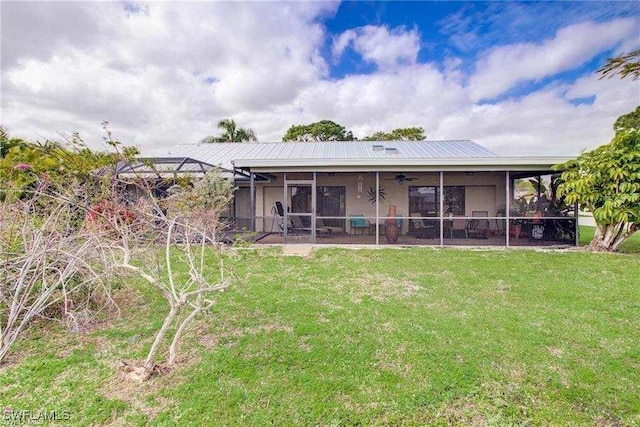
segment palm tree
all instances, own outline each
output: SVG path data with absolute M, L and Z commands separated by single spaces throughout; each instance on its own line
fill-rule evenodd
M 216 137 L 210 136 L 205 137 L 201 142 L 205 143 L 226 142 L 234 142 L 257 141 L 257 138 L 254 131 L 249 128 L 244 128 L 238 127 L 235 121 L 231 119 L 221 119 L 216 126 L 224 131 L 222 134 Z

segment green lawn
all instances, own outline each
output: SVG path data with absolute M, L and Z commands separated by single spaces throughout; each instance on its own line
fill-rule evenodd
M 371 250 L 321 249 L 306 258 L 281 256 L 278 250 L 246 251 L 236 267 L 241 281 L 221 295 L 213 313 L 195 327 L 196 336 L 185 341 L 179 367 L 140 386 L 123 381 L 117 374 L 117 361 L 142 359 L 167 309 L 155 291 L 144 287 L 120 292 L 124 316 L 116 324 L 83 334 L 68 334 L 61 329 L 48 330 L 45 338 L 38 338 L 37 328 L 19 343 L 9 367 L 0 368 L 0 409 L 69 411 L 72 425 L 137 423 L 217 425 L 488 424 L 571 424 L 632 425 L 640 423 L 640 255 L 520 250 L 476 250 L 413 248 Z

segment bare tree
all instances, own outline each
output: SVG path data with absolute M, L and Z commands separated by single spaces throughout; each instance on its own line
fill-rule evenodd
M 147 380 L 163 361 L 170 366 L 174 364 L 181 338 L 196 316 L 211 308 L 215 302 L 215 294 L 226 289 L 230 282 L 223 263 L 223 247 L 214 241 L 220 221 L 220 214 L 227 206 L 233 195 L 233 186 L 218 175 L 216 171 L 211 171 L 193 186 L 174 191 L 165 201 L 154 197 L 148 181 L 135 180 L 137 184 L 135 202 L 126 202 L 120 193 L 110 197 L 109 203 L 97 210 L 96 220 L 90 229 L 94 230 L 102 236 L 100 252 L 108 254 L 109 264 L 115 269 L 127 272 L 142 279 L 158 289 L 168 303 L 168 312 L 161 328 L 157 333 L 145 360 L 141 365 L 127 366 L 130 378 L 140 381 Z M 158 360 L 159 353 L 171 330 L 175 330 L 170 342 L 166 359 Z M 211 257 L 217 260 L 211 264 Z
M 39 186 L 26 197 L 16 200 L 6 196 L 0 205 L 0 364 L 4 361 L 11 347 L 36 317 L 52 316 L 57 320 L 65 320 L 71 330 L 79 330 L 94 316 L 105 308 L 118 309 L 111 296 L 112 270 L 106 266 L 100 252 L 100 236 L 83 234 L 77 223 L 79 213 L 73 200 L 73 189 L 64 197 L 58 197 Z
M 20 197 L 5 197 L 0 206 L 0 363 L 34 318 L 47 316 L 52 307 L 73 329 L 81 329 L 79 317 L 89 318 L 106 307 L 117 308 L 111 297 L 111 286 L 116 277 L 137 277 L 156 287 L 167 301 L 168 312 L 144 362 L 132 371 L 132 378 L 142 380 L 149 378 L 158 363 L 175 364 L 181 338 L 198 315 L 212 307 L 216 293 L 225 289 L 230 284 L 223 262 L 223 247 L 214 241 L 220 221 L 220 214 L 227 206 L 233 195 L 234 186 L 212 171 L 194 185 L 175 192 L 166 201 L 154 197 L 153 182 L 135 177 L 125 182 L 108 175 L 91 182 L 68 182 L 63 185 L 42 182 L 28 191 L 20 190 Z M 173 330 L 166 358 L 158 362 L 158 354 Z
M 179 223 L 175 217 L 169 224 L 163 251 L 164 259 L 154 269 L 134 264 L 135 254 L 140 248 L 132 248 L 126 244 L 112 246 L 114 259 L 113 267 L 124 269 L 143 279 L 159 290 L 167 302 L 169 309 L 161 328 L 157 333 L 145 360 L 141 366 L 134 366 L 130 371 L 130 377 L 135 380 L 145 381 L 153 373 L 157 366 L 157 357 L 162 345 L 171 329 L 175 328 L 168 350 L 167 365 L 171 366 L 175 363 L 179 342 L 187 328 L 198 315 L 212 307 L 215 302 L 214 293 L 225 290 L 229 283 L 226 277 L 222 257 L 215 267 L 208 267 L 205 260 L 209 247 L 207 240 L 202 238 L 202 231 L 194 229 L 185 223 Z M 177 231 L 180 227 L 180 243 L 175 243 Z M 182 273 L 185 266 L 188 271 L 186 278 Z M 176 264 L 182 264 L 179 272 L 176 268 Z M 122 243 L 128 241 L 123 238 Z

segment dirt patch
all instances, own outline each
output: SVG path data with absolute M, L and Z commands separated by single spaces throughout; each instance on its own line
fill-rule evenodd
M 479 426 L 485 426 L 490 424 L 480 409 L 472 402 L 460 399 L 450 403 L 441 408 L 436 417 L 440 420 L 444 420 L 445 424 L 452 425 Z
M 217 347 L 220 340 L 219 336 L 211 334 L 207 334 L 209 335 L 205 335 L 198 337 L 198 343 L 208 349 L 212 348 Z
M 313 346 L 307 342 L 301 342 L 298 344 L 298 348 L 303 351 L 309 353 L 313 350 Z
M 149 403 L 149 396 L 156 395 L 161 390 L 169 386 L 174 387 L 184 381 L 177 370 L 170 370 L 166 368 L 160 368 L 157 373 L 148 380 L 143 382 L 138 382 L 132 381 L 129 377 L 130 370 L 121 365 L 113 375 L 103 383 L 102 390 L 102 394 L 109 399 L 115 399 L 123 401 L 129 404 L 135 410 L 147 416 L 150 420 L 154 418 L 163 410 L 168 406 L 172 405 L 173 401 L 160 397 L 154 396 L 155 405 Z
M 412 371 L 412 365 L 408 364 L 396 359 L 383 359 L 376 362 L 376 367 L 382 371 L 386 371 L 403 378 L 407 378 Z
M 0 374 L 5 374 L 7 370 L 15 368 L 22 364 L 27 357 L 35 355 L 35 352 L 26 351 L 16 352 L 13 353 L 10 351 L 2 362 L 0 366 Z
M 561 348 L 549 347 L 546 349 L 554 356 L 560 358 L 562 357 L 564 353 L 562 349 Z
M 365 274 L 356 278 L 352 278 L 336 283 L 338 290 L 347 294 L 352 302 L 361 303 L 363 297 L 367 296 L 379 302 L 391 299 L 402 299 L 409 298 L 415 295 L 420 291 L 421 287 L 410 279 L 399 279 L 390 277 L 380 274 Z
M 242 328 L 234 327 L 223 328 L 223 327 L 216 328 L 222 332 L 216 334 L 208 333 L 206 325 L 203 325 L 198 328 L 197 337 L 197 342 L 204 346 L 206 348 L 212 348 L 218 346 L 220 341 L 227 340 L 231 338 L 238 339 L 250 335 L 255 335 L 263 333 L 271 333 L 276 332 L 293 333 L 293 328 L 290 326 L 278 323 L 270 323 L 266 324 Z
M 311 255 L 314 249 L 312 245 L 291 245 L 287 246 L 284 246 L 282 250 L 282 256 L 300 256 L 307 257 Z
M 254 326 L 243 328 L 232 328 L 228 330 L 217 335 L 218 338 L 240 338 L 247 335 L 254 335 L 262 333 L 280 332 L 291 333 L 293 332 L 293 327 L 276 323 L 267 324 Z

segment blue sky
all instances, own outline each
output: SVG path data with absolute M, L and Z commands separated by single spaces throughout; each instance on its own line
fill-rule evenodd
M 222 118 L 234 118 L 240 125 L 254 129 L 260 141 L 278 141 L 291 125 L 329 119 L 341 123 L 360 137 L 400 127 L 422 126 L 430 139 L 472 139 L 502 154 L 572 154 L 607 142 L 612 135 L 611 125 L 616 118 L 640 105 L 640 81 L 613 79 L 599 80 L 595 72 L 609 57 L 640 47 L 640 2 L 222 2 L 2 2 L 2 121 L 14 135 L 30 138 L 55 138 L 78 130 L 91 145 L 101 144 L 101 122 L 106 119 L 119 139 L 148 151 L 169 149 L 173 144 L 195 142 L 218 131 L 214 125 Z
M 493 2 L 433 1 L 398 1 L 386 2 L 372 1 L 360 2 L 350 1 L 341 3 L 335 15 L 324 22 L 328 30 L 327 45 L 328 52 L 334 36 L 354 27 L 370 25 L 382 25 L 394 28 L 403 27 L 417 30 L 420 36 L 420 50 L 417 58 L 420 63 L 436 62 L 442 64 L 447 58 L 456 57 L 463 61 L 462 68 L 469 74 L 474 71 L 475 61 L 482 52 L 497 46 L 521 43 L 540 43 L 553 37 L 558 30 L 571 24 L 587 21 L 603 22 L 622 17 L 637 17 L 640 13 L 640 3 L 618 1 L 596 2 L 517 2 L 497 1 Z M 548 83 L 551 78 L 558 78 L 565 82 L 571 82 L 588 72 L 596 71 L 607 58 L 614 55 L 616 46 L 605 50 L 567 71 L 537 82 L 533 82 L 507 94 L 507 96 L 521 96 L 536 90 Z M 375 64 L 362 60 L 361 55 L 349 48 L 339 59 L 331 64 L 330 77 L 338 79 L 350 74 L 372 73 L 376 71 Z

